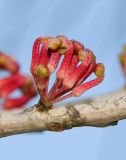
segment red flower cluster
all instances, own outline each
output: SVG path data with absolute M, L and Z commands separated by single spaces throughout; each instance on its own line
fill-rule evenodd
M 0 70 L 5 70 L 9 72 L 9 76 L 4 78 L 0 77 L 0 99 L 4 99 L 4 101 L 2 105 L 4 109 L 11 109 L 21 107 L 26 103 L 33 97 L 36 95 L 36 91 L 31 78 L 29 76 L 25 76 L 19 73 L 19 66 L 17 62 L 11 57 L 7 55 L 3 54 L 5 53 L 0 52 Z M 21 90 L 22 94 L 22 96 L 17 98 L 10 98 L 11 93 L 18 89 Z
M 52 104 L 74 96 L 78 96 L 82 95 L 85 91 L 97 85 L 103 81 L 104 77 L 104 65 L 100 63 L 96 64 L 96 59 L 93 53 L 90 49 L 86 49 L 80 42 L 73 40 L 69 40 L 64 36 L 58 36 L 54 38 L 52 37 L 41 37 L 35 40 L 33 47 L 32 58 L 31 68 L 31 72 L 33 76 L 39 92 L 40 96 L 41 103 L 43 103 L 46 107 L 50 107 Z M 50 77 L 55 70 L 56 72 L 56 79 L 51 89 L 48 92 L 48 88 Z M 93 72 L 96 76 L 96 78 L 87 82 L 83 83 Z

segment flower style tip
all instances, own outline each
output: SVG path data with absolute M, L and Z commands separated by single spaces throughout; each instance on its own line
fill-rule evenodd
M 32 73 L 40 95 L 40 99 L 41 103 L 45 105 L 46 108 L 50 108 L 52 104 L 74 96 L 78 96 L 82 95 L 85 91 L 97 85 L 103 81 L 104 77 L 104 65 L 100 63 L 96 63 L 96 58 L 93 53 L 90 49 L 86 49 L 80 42 L 73 40 L 68 40 L 68 38 L 64 36 L 58 36 L 54 38 L 52 37 L 46 40 L 46 42 L 43 42 L 42 46 L 40 46 L 40 43 L 38 39 L 35 42 L 33 46 L 32 59 L 31 67 L 34 68 L 35 72 L 32 71 Z M 56 79 L 50 90 L 48 90 L 49 81 L 51 76 L 54 71 L 56 71 Z M 94 73 L 96 75 L 95 79 L 88 82 L 83 83 L 89 76 Z M 35 49 L 36 43 L 37 45 L 37 49 Z M 41 60 L 44 59 L 44 62 Z M 45 87 L 40 87 L 40 86 L 44 86 Z

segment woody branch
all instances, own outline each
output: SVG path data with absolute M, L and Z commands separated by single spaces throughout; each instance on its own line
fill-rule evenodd
M 115 124 L 117 124 L 117 121 L 121 120 L 126 118 L 126 97 L 125 90 L 123 89 L 115 93 L 94 99 L 90 99 L 90 101 L 86 102 L 86 101 L 81 104 L 73 104 L 66 106 L 57 107 L 50 110 L 44 111 L 42 110 L 40 105 L 36 105 L 28 109 L 22 110 L 8 111 L 4 111 L 0 113 L 0 137 L 30 132 L 47 131 L 61 131 L 73 128 L 74 127 L 88 126 L 103 127 Z

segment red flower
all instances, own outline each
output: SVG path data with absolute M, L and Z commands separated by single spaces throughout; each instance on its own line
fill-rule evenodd
M 0 77 L 0 98 L 3 99 L 4 99 L 3 105 L 2 105 L 4 109 L 11 109 L 15 108 L 22 107 L 31 99 L 37 94 L 36 91 L 35 87 L 34 87 L 32 79 L 28 76 L 25 76 L 19 73 L 19 66 L 17 62 L 11 57 L 0 52 L 0 70 L 7 70 L 10 74 L 9 76 L 4 78 Z M 16 90 L 20 90 L 22 94 L 20 97 L 16 98 L 11 98 L 10 95 Z
M 3 98 L 5 98 L 5 100 L 3 104 L 4 109 L 10 109 L 22 107 L 30 100 L 31 100 L 32 97 L 36 96 L 36 91 L 33 84 L 32 79 L 30 77 L 18 74 L 16 74 L 8 78 L 2 79 L 4 83 L 5 82 L 7 83 L 1 88 L 1 92 L 0 96 Z M 15 91 L 16 89 L 17 91 L 17 89 L 21 91 L 22 95 L 20 97 L 16 98 L 10 98 L 9 95 Z
M 104 65 L 102 64 L 96 64 L 96 59 L 92 51 L 88 49 L 85 49 L 83 45 L 79 42 L 74 40 L 69 40 L 64 36 L 57 36 L 56 38 L 48 37 L 41 37 L 35 40 L 33 47 L 32 57 L 31 70 L 33 76 L 39 92 L 40 96 L 41 103 L 43 103 L 47 108 L 51 106 L 52 104 L 63 100 L 71 97 L 78 96 L 82 95 L 85 91 L 97 85 L 103 81 L 104 77 Z M 56 79 L 51 89 L 48 91 L 49 82 L 51 74 L 56 71 Z M 93 72 L 96 76 L 97 77 L 95 79 L 88 82 L 83 83 Z

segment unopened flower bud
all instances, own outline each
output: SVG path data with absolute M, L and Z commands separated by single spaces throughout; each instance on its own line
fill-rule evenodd
M 60 46 L 61 44 L 61 40 L 57 38 L 51 38 L 53 39 L 49 39 L 49 49 L 53 50 L 57 50 Z
M 48 71 L 47 67 L 46 67 L 42 65 L 38 65 L 36 69 L 36 75 L 40 77 L 41 78 L 47 77 L 48 75 Z
M 101 63 L 97 64 L 96 65 L 94 71 L 95 75 L 98 77 L 104 77 L 104 65 Z

